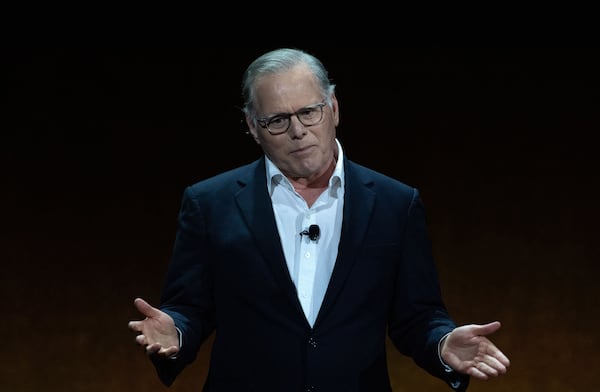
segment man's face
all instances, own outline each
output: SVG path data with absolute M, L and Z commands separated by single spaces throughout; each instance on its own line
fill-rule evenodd
M 262 148 L 265 153 L 286 176 L 293 179 L 302 178 L 312 179 L 318 176 L 330 167 L 336 148 L 336 128 L 339 122 L 339 115 L 337 99 L 333 94 L 331 106 L 327 105 L 323 106 L 323 117 L 320 123 L 310 126 L 304 126 L 294 114 L 290 118 L 290 123 L 288 131 L 278 135 L 271 135 L 267 129 L 258 124 L 254 128 L 251 121 L 247 120 L 250 131 L 255 140 Z M 301 65 L 281 73 L 261 77 L 255 84 L 257 113 L 259 119 L 270 118 L 275 115 L 294 113 L 302 109 L 325 101 L 317 82 L 311 72 L 305 66 Z

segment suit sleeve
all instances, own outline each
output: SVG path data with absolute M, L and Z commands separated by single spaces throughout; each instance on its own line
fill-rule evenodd
M 428 233 L 424 207 L 418 191 L 414 189 L 406 216 L 406 223 L 402 239 L 402 252 L 400 265 L 397 271 L 395 297 L 388 331 L 390 338 L 400 352 L 410 357 L 421 367 L 434 376 L 444 380 L 453 390 L 464 391 L 468 385 L 469 377 L 454 371 L 448 372 L 438 357 L 438 345 L 442 337 L 457 326 L 450 317 L 443 302 L 438 276 L 432 253 L 432 247 Z
M 168 386 L 172 384 L 179 373 L 189 364 L 195 360 L 200 346 L 214 330 L 214 313 L 213 280 L 210 248 L 207 244 L 207 232 L 197 195 L 188 187 L 184 192 L 178 219 L 178 227 L 173 250 L 167 273 L 161 298 L 160 309 L 168 314 L 174 319 L 176 327 L 181 331 L 183 346 L 175 359 L 151 359 L 161 381 Z

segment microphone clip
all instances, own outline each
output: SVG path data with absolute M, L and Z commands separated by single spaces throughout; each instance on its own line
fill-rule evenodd
M 320 236 L 320 229 L 318 225 L 314 224 L 311 224 L 308 229 L 306 229 L 299 233 L 301 235 L 299 236 L 306 235 L 307 235 L 311 241 L 317 241 Z

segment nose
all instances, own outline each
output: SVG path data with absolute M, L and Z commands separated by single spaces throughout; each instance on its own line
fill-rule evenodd
M 300 138 L 304 136 L 307 132 L 306 128 L 300 121 L 296 115 L 294 115 L 290 117 L 290 126 L 288 130 L 288 132 L 292 138 Z

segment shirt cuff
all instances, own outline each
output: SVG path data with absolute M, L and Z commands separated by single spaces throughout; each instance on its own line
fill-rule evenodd
M 175 327 L 177 331 L 179 340 L 179 349 L 178 353 L 181 349 L 183 344 L 183 339 L 181 331 L 178 327 Z M 169 357 L 169 359 L 177 359 L 177 352 Z
M 449 332 L 443 336 L 440 340 L 438 344 L 438 356 L 440 361 L 443 366 L 445 371 L 448 373 L 455 371 L 450 366 L 446 364 L 442 358 L 441 353 L 441 346 L 444 340 L 448 337 L 451 332 Z

